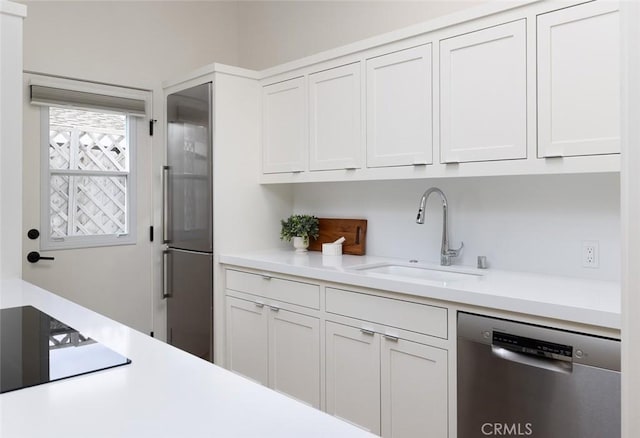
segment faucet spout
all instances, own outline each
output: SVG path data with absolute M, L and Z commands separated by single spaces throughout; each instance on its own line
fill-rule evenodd
M 432 193 L 437 193 L 440 197 L 442 203 L 443 215 L 443 223 L 442 240 L 440 258 L 440 264 L 444 266 L 449 266 L 451 263 L 451 259 L 458 256 L 463 247 L 463 242 L 459 249 L 451 249 L 449 246 L 448 231 L 448 203 L 445 195 L 438 187 L 432 187 L 425 191 L 420 200 L 418 213 L 416 219 L 416 223 L 420 224 L 424 224 L 426 212 L 425 212 L 427 200 Z

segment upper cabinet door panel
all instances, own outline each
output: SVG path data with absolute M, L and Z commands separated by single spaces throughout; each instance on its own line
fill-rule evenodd
M 351 168 L 360 168 L 362 164 L 361 82 L 360 75 L 360 63 L 354 63 L 309 75 L 309 91 L 310 103 L 309 107 L 310 125 L 310 170 L 327 170 Z
M 263 87 L 262 97 L 263 111 L 262 142 L 263 152 L 263 173 L 297 172 L 305 170 L 306 152 L 308 143 L 305 90 L 304 78 L 301 77 Z
M 440 123 L 441 161 L 446 163 L 526 158 L 527 135 L 526 116 L 526 22 L 525 19 L 465 34 L 440 41 Z
M 366 60 L 367 101 L 366 105 L 367 117 L 367 167 L 397 166 L 432 163 L 433 135 L 432 98 L 432 44 L 427 44 Z
M 538 154 L 542 157 L 620 153 L 620 29 L 618 3 L 605 1 L 584 4 L 538 16 L 537 26 L 538 122 Z

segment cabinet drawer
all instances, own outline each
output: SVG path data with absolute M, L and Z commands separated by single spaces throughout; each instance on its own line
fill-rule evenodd
M 331 288 L 326 288 L 326 308 L 327 312 L 355 318 L 369 321 L 401 329 L 425 334 L 436 337 L 447 339 L 447 309 L 439 307 L 414 303 Z
M 320 293 L 318 285 L 311 284 L 277 278 L 269 275 L 262 275 L 243 272 L 228 269 L 226 272 L 226 289 L 262 296 L 269 299 L 316 309 L 320 309 Z

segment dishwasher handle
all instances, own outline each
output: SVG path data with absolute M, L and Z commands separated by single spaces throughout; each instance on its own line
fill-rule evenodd
M 573 364 L 569 361 L 554 359 L 547 357 L 534 355 L 510 350 L 510 349 L 494 345 L 491 345 L 492 354 L 495 356 L 505 360 L 521 364 L 543 369 L 550 371 L 568 374 L 573 371 Z

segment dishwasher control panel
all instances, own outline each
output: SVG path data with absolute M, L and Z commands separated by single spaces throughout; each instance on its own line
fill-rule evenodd
M 571 361 L 573 356 L 573 347 L 561 344 L 505 333 L 493 331 L 492 343 L 496 346 L 523 353 L 538 356 L 546 357 L 559 360 Z

